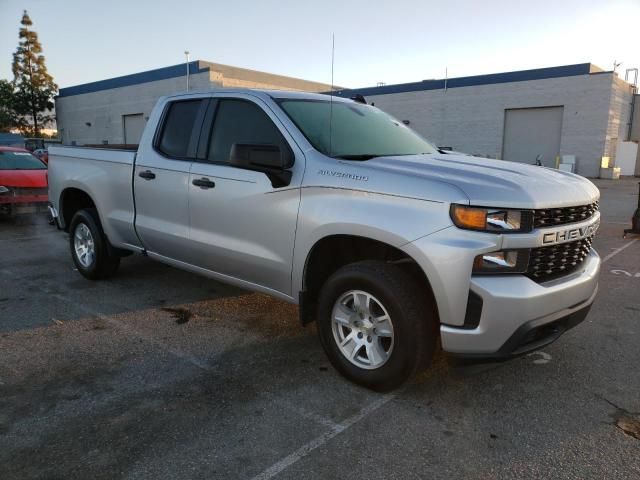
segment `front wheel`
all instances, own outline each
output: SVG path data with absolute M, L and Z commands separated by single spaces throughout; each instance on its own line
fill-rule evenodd
M 435 317 L 426 292 L 421 291 L 413 277 L 399 266 L 376 261 L 367 261 L 351 264 L 341 268 L 328 279 L 321 291 L 318 312 L 318 331 L 323 347 L 331 362 L 338 371 L 353 382 L 378 391 L 388 391 L 400 385 L 416 372 L 420 367 L 427 366 L 433 355 L 436 339 Z
M 100 223 L 96 209 L 85 209 L 79 211 L 73 216 L 70 226 L 70 247 L 72 258 L 79 272 L 85 277 L 92 280 L 102 279 L 113 275 L 118 269 L 120 260 L 118 256 L 109 253 L 108 242 Z

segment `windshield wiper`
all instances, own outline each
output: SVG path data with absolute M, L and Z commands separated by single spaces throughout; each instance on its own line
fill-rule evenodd
M 431 152 L 424 152 L 420 153 L 405 153 L 383 154 L 368 154 L 338 155 L 331 157 L 336 159 L 353 160 L 369 160 L 374 158 L 383 157 L 413 156 L 420 155 L 425 155 L 433 153 Z
M 365 154 L 359 154 L 355 155 L 339 155 L 332 157 L 336 159 L 353 160 L 368 160 L 382 156 L 383 155 Z

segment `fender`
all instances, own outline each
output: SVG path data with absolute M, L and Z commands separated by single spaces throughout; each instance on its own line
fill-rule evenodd
M 416 239 L 451 225 L 447 204 L 374 193 L 326 187 L 307 187 L 302 189 L 300 210 L 297 228 L 292 271 L 292 292 L 296 294 L 304 289 L 304 274 L 308 258 L 316 244 L 324 238 L 337 235 L 346 235 L 366 238 L 386 244 L 399 249 Z

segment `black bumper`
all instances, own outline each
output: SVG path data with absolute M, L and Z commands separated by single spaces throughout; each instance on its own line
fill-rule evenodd
M 461 359 L 496 360 L 506 360 L 526 354 L 539 349 L 550 344 L 556 340 L 564 333 L 584 321 L 589 312 L 591 305 L 585 307 L 559 319 L 548 323 L 543 323 L 545 320 L 533 320 L 520 326 L 502 346 L 498 351 L 487 354 L 453 354 Z

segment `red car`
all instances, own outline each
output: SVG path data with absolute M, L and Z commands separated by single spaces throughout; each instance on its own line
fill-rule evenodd
M 5 147 L 0 147 L 0 215 L 12 216 L 19 213 L 46 211 L 48 203 L 48 183 L 47 166 L 43 162 L 26 150 L 21 148 Z
M 46 149 L 37 149 L 32 152 L 34 156 L 35 156 L 41 160 L 46 164 L 48 164 L 48 150 Z

